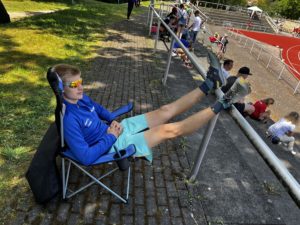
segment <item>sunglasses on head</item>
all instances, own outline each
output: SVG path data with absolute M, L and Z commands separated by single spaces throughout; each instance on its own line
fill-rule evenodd
M 78 86 L 83 84 L 83 80 L 81 79 L 75 81 L 69 82 L 64 83 L 64 86 L 68 86 L 70 88 L 77 88 Z

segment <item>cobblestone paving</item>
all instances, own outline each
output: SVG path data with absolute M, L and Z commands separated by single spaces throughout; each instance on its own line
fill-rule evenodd
M 177 142 L 168 142 L 154 149 L 154 160 L 152 165 L 143 160 L 138 160 L 133 163 L 133 172 L 131 182 L 130 199 L 129 204 L 123 204 L 113 196 L 96 185 L 66 201 L 62 201 L 60 196 L 45 206 L 41 206 L 29 203 L 24 199 L 19 201 L 17 208 L 17 217 L 11 224 L 39 224 L 43 225 L 50 224 L 120 224 L 172 224 L 176 225 L 193 223 L 189 207 L 189 193 L 183 177 L 183 171 L 190 169 L 185 153 L 178 150 Z M 101 45 L 90 71 L 84 74 L 86 92 L 93 98 L 111 110 L 126 103 L 130 100 L 135 102 L 134 114 L 141 114 L 158 107 L 164 103 L 166 99 L 160 83 L 161 75 L 157 60 L 156 60 L 145 29 L 145 17 L 141 16 L 132 21 L 123 21 L 110 27 L 107 31 L 107 38 Z M 118 172 L 117 174 L 103 180 L 105 184 L 111 186 L 114 191 L 124 193 L 127 173 Z M 74 169 L 70 181 L 73 187 L 77 187 L 89 181 L 87 177 L 81 175 Z M 100 166 L 92 171 L 98 174 L 109 166 Z M 27 198 L 32 198 L 31 193 L 27 193 Z

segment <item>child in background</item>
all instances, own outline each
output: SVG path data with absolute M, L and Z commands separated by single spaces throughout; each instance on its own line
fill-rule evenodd
M 299 114 L 296 112 L 290 112 L 289 114 L 282 118 L 277 122 L 272 125 L 268 128 L 267 134 L 272 137 L 272 141 L 274 144 L 273 140 L 277 140 L 276 139 L 284 144 L 287 144 L 288 148 L 288 152 L 289 150 L 294 156 L 296 153 L 293 148 L 294 147 L 295 139 L 293 136 L 293 131 L 295 128 L 299 120 Z

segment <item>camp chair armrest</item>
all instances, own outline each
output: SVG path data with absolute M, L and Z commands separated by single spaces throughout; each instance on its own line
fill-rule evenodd
M 132 111 L 134 105 L 133 102 L 129 102 L 128 104 L 120 107 L 112 112 L 111 111 L 112 116 L 112 120 L 116 119 L 118 117 L 131 111 Z M 109 122 L 111 122 L 110 120 Z

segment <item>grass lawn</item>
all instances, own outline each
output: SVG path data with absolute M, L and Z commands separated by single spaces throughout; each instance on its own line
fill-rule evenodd
M 5 6 L 6 10 L 10 13 L 11 12 L 30 12 L 47 10 L 51 10 L 64 9 L 68 8 L 68 4 L 67 6 L 68 1 L 52 1 L 54 2 L 46 1 L 44 2 L 40 1 L 20 0 L 2 0 L 2 2 Z M 69 3 L 71 3 L 71 0 L 69 0 Z
M 0 40 L 0 127 L 0 204 L 0 224 L 5 224 L 14 214 L 14 209 L 19 202 L 31 200 L 24 197 L 24 193 L 30 191 L 24 176 L 32 157 L 42 137 L 49 125 L 54 119 L 54 114 L 55 99 L 45 77 L 47 68 L 57 63 L 68 63 L 76 65 L 82 69 L 83 73 L 88 70 L 96 48 L 101 48 L 101 41 L 105 36 L 105 27 L 110 24 L 126 18 L 127 3 L 120 5 L 103 3 L 90 0 L 82 0 L 74 5 L 65 5 L 61 3 L 34 2 L 25 0 L 20 2 L 4 0 L 5 5 L 9 11 L 34 10 L 63 9 L 54 13 L 31 17 L 6 25 L 1 25 Z M 144 8 L 134 8 L 133 14 L 141 13 Z

